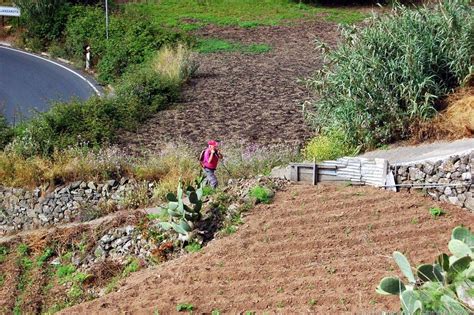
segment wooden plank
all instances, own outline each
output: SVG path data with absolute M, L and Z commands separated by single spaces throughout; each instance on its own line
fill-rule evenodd
M 349 181 L 347 180 L 349 179 L 336 176 L 324 175 L 319 175 L 318 177 L 318 181 L 321 182 L 331 182 L 338 181 L 338 182 L 345 181 Z

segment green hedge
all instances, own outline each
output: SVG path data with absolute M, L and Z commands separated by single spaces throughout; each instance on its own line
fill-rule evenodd
M 411 9 L 401 6 L 396 8 L 392 14 L 375 17 L 363 28 L 349 27 L 344 30 L 341 46 L 325 55 L 330 61 L 324 68 L 316 73 L 308 82 L 320 95 L 320 99 L 314 102 L 315 113 L 310 116 L 313 123 L 322 130 L 340 130 L 344 133 L 346 140 L 354 146 L 366 149 L 408 137 L 410 127 L 415 121 L 428 119 L 436 113 L 436 106 L 439 99 L 463 83 L 473 71 L 472 63 L 474 39 L 474 22 L 473 9 L 465 1 L 449 0 L 435 7 Z

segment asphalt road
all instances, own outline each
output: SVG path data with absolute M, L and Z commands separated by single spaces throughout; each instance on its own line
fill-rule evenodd
M 66 67 L 26 53 L 13 50 L 6 47 L 0 46 L 0 112 L 6 117 L 9 122 L 13 122 L 30 117 L 36 111 L 46 111 L 50 106 L 52 101 L 67 101 L 73 98 L 86 99 L 90 97 L 96 93 L 90 82 L 83 76 Z

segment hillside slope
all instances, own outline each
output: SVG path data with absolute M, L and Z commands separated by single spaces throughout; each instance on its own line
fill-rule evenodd
M 290 185 L 287 191 L 277 194 L 273 204 L 258 206 L 244 219 L 245 223 L 235 235 L 213 241 L 199 253 L 188 255 L 153 268 L 145 270 L 131 276 L 119 291 L 96 300 L 64 310 L 62 314 L 149 313 L 169 314 L 176 312 L 176 306 L 180 303 L 192 303 L 195 313 L 209 313 L 215 309 L 231 314 L 247 311 L 294 314 L 299 313 L 332 313 L 339 312 L 397 310 L 398 299 L 378 296 L 374 290 L 382 276 L 399 273 L 389 257 L 396 249 L 405 252 L 413 264 L 432 261 L 440 251 L 446 251 L 451 229 L 457 225 L 474 226 L 474 214 L 447 204 L 438 203 L 420 194 L 392 193 L 367 187 L 319 186 Z M 435 219 L 430 216 L 428 209 L 436 205 L 442 207 L 448 214 Z

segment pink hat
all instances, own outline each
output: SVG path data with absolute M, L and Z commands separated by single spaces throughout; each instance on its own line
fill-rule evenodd
M 211 141 L 208 141 L 208 145 L 216 146 L 219 144 L 215 141 L 213 140 L 209 140 Z

